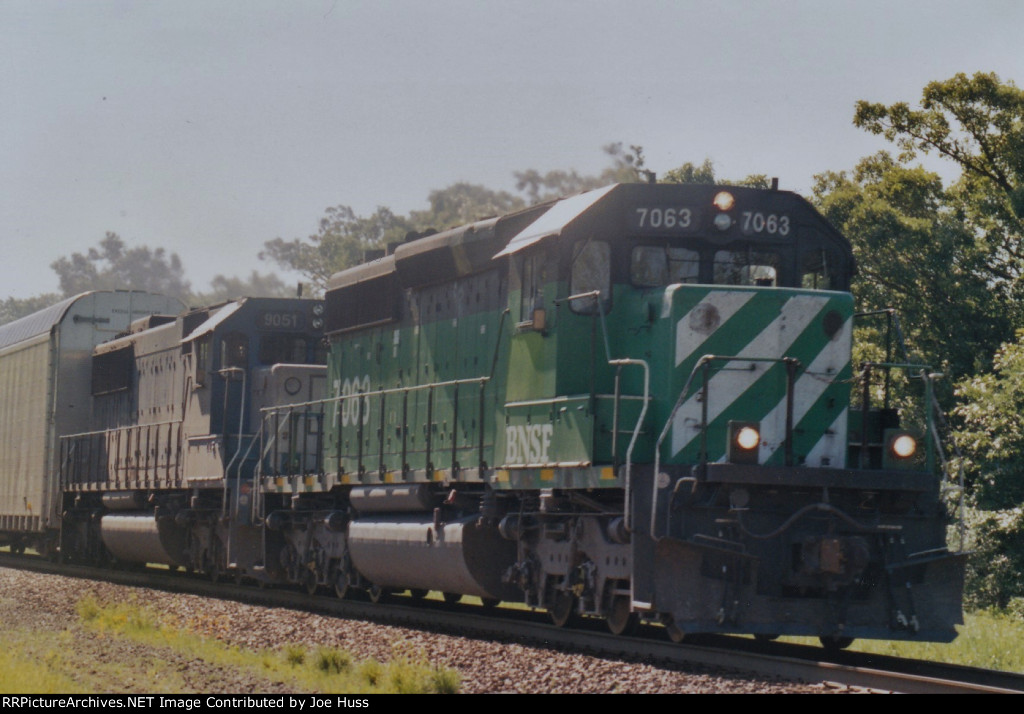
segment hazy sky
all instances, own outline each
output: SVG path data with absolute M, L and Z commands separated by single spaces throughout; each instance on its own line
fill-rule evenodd
M 781 187 L 807 193 L 816 172 L 846 169 L 888 143 L 851 126 L 855 100 L 918 102 L 925 83 L 962 72 L 991 71 L 1024 87 L 1024 0 L 749 1 L 669 0 L 377 0 L 236 1 L 0 0 L 0 296 L 26 297 L 58 288 L 50 262 L 95 245 L 109 230 L 131 245 L 161 246 L 180 255 L 194 287 L 203 290 L 215 274 L 242 275 L 275 267 L 256 258 L 265 240 L 309 236 L 329 205 L 346 204 L 365 214 L 384 204 L 401 213 L 426 207 L 427 192 L 462 180 L 512 190 L 514 170 L 570 169 L 592 174 L 608 165 L 600 147 L 615 140 L 644 146 L 649 168 L 659 172 L 710 157 L 722 178 L 761 173 L 780 177 Z

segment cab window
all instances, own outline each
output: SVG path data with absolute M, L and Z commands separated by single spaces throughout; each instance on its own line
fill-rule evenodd
M 575 295 L 597 291 L 600 291 L 602 301 L 607 305 L 610 298 L 611 286 L 610 245 L 604 241 L 577 241 L 573 248 L 573 258 L 570 286 L 570 294 Z M 597 299 L 593 297 L 576 299 L 571 302 L 571 309 L 578 313 L 593 313 L 597 305 Z
M 721 250 L 715 252 L 713 266 L 713 283 L 721 285 L 737 285 L 767 287 L 777 286 L 780 260 L 778 254 L 749 250 Z
M 221 341 L 221 356 L 220 363 L 222 368 L 233 367 L 246 367 L 248 360 L 248 338 L 245 334 L 239 333 L 231 333 Z
M 547 267 L 545 250 L 538 250 L 522 256 L 519 266 L 519 272 L 521 292 L 520 301 L 520 314 L 519 319 L 521 323 L 530 323 L 534 322 L 535 310 L 543 310 L 543 286 L 546 279 L 546 271 Z
M 275 364 L 303 364 L 307 362 L 308 344 L 307 339 L 303 336 L 285 334 L 263 335 L 259 343 L 259 362 L 266 365 Z
M 809 251 L 804 254 L 801 269 L 801 286 L 804 288 L 825 290 L 838 289 L 831 273 L 831 267 L 827 251 L 821 250 L 819 251 Z
M 630 269 L 631 281 L 637 287 L 657 287 L 677 283 L 699 283 L 700 255 L 698 251 L 685 248 L 657 246 L 635 246 L 632 252 Z

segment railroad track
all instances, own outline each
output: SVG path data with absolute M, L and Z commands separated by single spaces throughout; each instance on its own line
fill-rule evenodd
M 486 609 L 476 606 L 394 596 L 388 602 L 373 603 L 339 599 L 326 595 L 311 596 L 291 589 L 261 589 L 251 585 L 210 581 L 167 570 L 107 570 L 85 566 L 58 564 L 41 559 L 0 553 L 0 567 L 21 568 L 43 573 L 107 581 L 128 586 L 143 587 L 237 600 L 251 604 L 313 611 L 338 617 L 365 620 L 448 634 L 508 641 L 611 658 L 686 666 L 726 669 L 765 677 L 813 683 L 826 682 L 838 686 L 873 691 L 916 693 L 1024 693 L 1024 674 L 1020 674 L 854 652 L 827 653 L 820 648 L 778 643 L 764 643 L 736 637 L 701 637 L 698 643 L 673 644 L 665 640 L 661 627 L 645 626 L 633 637 L 612 637 L 600 621 L 581 620 L 576 627 L 558 628 L 551 625 L 546 613 L 507 608 Z

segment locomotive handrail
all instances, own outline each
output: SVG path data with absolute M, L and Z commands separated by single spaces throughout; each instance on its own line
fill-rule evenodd
M 400 394 L 407 398 L 410 393 L 428 391 L 428 422 L 430 424 L 434 390 L 451 387 L 455 389 L 457 401 L 459 385 L 480 385 L 481 423 L 479 429 L 480 436 L 478 445 L 480 466 L 483 465 L 484 432 L 482 419 L 483 413 L 484 386 L 492 379 L 491 375 L 483 376 L 406 386 L 354 392 L 346 395 L 339 395 L 321 399 L 284 405 L 264 407 L 259 411 L 265 416 L 285 411 L 292 412 L 297 409 L 320 407 L 322 415 L 325 407 L 329 405 L 339 405 L 347 400 L 357 400 L 357 427 L 360 431 L 356 456 L 359 470 L 363 470 L 363 441 L 362 432 L 365 400 L 377 397 L 383 402 L 387 396 Z M 426 460 L 427 468 L 431 470 L 430 455 L 433 448 L 431 430 L 427 429 Z M 339 440 L 336 450 L 339 473 L 341 469 L 341 427 L 338 431 Z M 402 457 L 403 469 L 406 463 L 406 438 L 407 430 L 403 429 L 402 446 Z M 457 468 L 456 453 L 458 448 L 453 437 L 451 452 L 453 469 Z M 383 431 L 382 429 L 377 454 L 381 464 L 383 464 Z M 458 412 L 456 400 L 455 415 L 457 419 Z
M 632 467 L 632 454 L 644 421 L 649 404 L 650 368 L 646 361 L 628 358 L 613 360 L 609 360 L 608 364 L 618 367 L 618 371 L 624 366 L 634 365 L 642 366 L 644 373 L 644 386 L 643 405 L 631 438 L 626 455 L 624 494 L 625 501 L 624 516 L 624 525 L 627 531 L 632 531 L 631 515 L 632 511 L 631 505 L 632 487 L 631 481 Z M 614 409 L 615 414 L 613 420 L 613 455 L 614 453 L 614 445 L 617 438 L 618 404 L 618 398 L 616 398 Z M 618 391 L 618 372 L 616 378 L 616 391 Z
M 228 367 L 218 371 L 218 374 L 227 381 L 229 378 L 239 374 L 241 375 L 241 394 L 239 412 L 239 417 L 238 440 L 235 452 L 231 459 L 225 468 L 225 476 L 228 477 L 230 470 L 241 453 L 242 449 L 242 440 L 245 420 L 247 371 L 238 367 Z M 227 423 L 228 390 L 225 388 L 224 420 Z M 223 508 L 223 513 L 226 513 L 227 507 L 226 495 L 225 493 Z M 239 466 L 239 474 L 241 467 Z
M 69 440 L 81 437 L 101 435 L 118 431 L 138 429 L 170 425 L 181 424 L 181 420 L 169 420 L 165 421 L 157 422 L 146 424 L 136 424 L 113 427 L 109 429 L 104 429 L 63 435 L 59 436 L 60 440 Z
M 799 361 L 789 357 L 729 356 L 706 354 L 697 361 L 687 379 L 654 446 L 654 469 L 652 481 L 652 496 L 650 534 L 652 538 L 656 538 L 658 494 L 658 474 L 660 473 L 661 447 L 672 425 L 679 410 L 688 397 L 691 384 L 698 371 L 706 368 L 713 361 L 731 361 L 783 363 L 790 367 L 787 371 L 787 400 L 786 457 L 788 462 L 791 458 L 791 444 L 793 392 L 793 376 L 794 368 L 799 366 Z M 702 402 L 701 441 L 701 465 L 706 467 L 707 459 L 706 439 L 707 425 L 707 398 Z M 708 389 L 706 371 L 704 389 Z
M 428 383 L 424 384 L 356 392 L 346 395 L 341 395 L 320 399 L 275 406 L 261 407 L 260 412 L 270 412 L 288 410 L 296 408 L 330 404 L 360 397 L 370 397 L 426 390 L 463 384 L 478 384 L 487 382 L 492 378 L 489 376 L 468 378 Z
M 110 439 L 114 441 L 112 452 L 117 460 L 124 456 L 124 464 L 115 463 L 112 473 L 113 479 L 109 478 L 111 472 L 106 466 L 101 470 L 115 486 L 121 486 L 123 470 L 124 486 L 129 485 L 130 477 L 129 472 L 133 469 L 137 480 L 140 470 L 146 474 L 147 486 L 151 469 L 155 478 L 160 467 L 160 430 L 167 427 L 166 461 L 163 466 L 167 477 L 177 483 L 181 477 L 181 420 L 167 420 L 148 424 L 134 424 L 59 436 L 60 448 L 66 455 L 57 470 L 61 483 L 66 485 L 93 481 L 90 477 L 94 466 L 99 467 L 98 463 L 93 462 L 93 441 L 104 437 L 107 441 L 98 452 L 97 457 L 109 456 Z M 144 464 L 130 462 L 133 455 L 137 456 L 145 452 Z M 83 455 L 76 447 L 83 442 L 88 448 Z M 128 434 L 123 452 L 121 442 L 121 434 Z M 84 480 L 80 471 L 83 458 L 86 462 Z M 134 454 L 130 452 L 132 438 L 136 441 Z M 151 468 L 150 452 L 157 454 Z M 146 437 L 145 449 L 141 444 L 142 433 Z M 177 441 L 172 437 L 177 426 Z M 75 450 L 79 452 L 72 459 L 72 454 Z
M 921 379 L 924 385 L 926 448 L 926 469 L 934 472 L 936 455 L 942 472 L 946 477 L 943 482 L 949 490 L 957 492 L 957 520 L 959 543 L 959 552 L 964 552 L 966 541 L 966 505 L 964 501 L 965 487 L 961 453 L 954 439 L 949 440 L 957 457 L 956 485 L 950 485 L 951 476 L 936 422 L 944 418 L 934 393 L 933 379 L 943 376 L 931 372 L 931 366 L 923 363 L 901 362 L 865 362 L 861 364 L 863 371 L 861 378 L 864 382 L 864 388 L 861 408 L 866 412 L 869 406 L 868 392 L 870 373 L 873 368 L 885 369 L 887 378 L 891 369 L 901 369 L 909 373 L 917 371 L 916 377 Z M 862 451 L 866 446 L 866 429 L 862 428 Z M 866 422 L 862 416 L 862 423 Z
M 617 367 L 615 381 L 615 393 L 613 397 L 612 458 L 616 459 L 618 428 L 619 404 L 622 397 L 619 390 L 621 367 L 633 365 L 642 367 L 644 371 L 644 383 L 643 404 L 627 448 L 624 483 L 625 512 L 624 525 L 627 531 L 631 531 L 631 510 L 630 506 L 632 494 L 632 454 L 642 428 L 650 402 L 650 367 L 645 360 L 629 358 L 612 359 L 604 309 L 601 299 L 602 292 L 598 289 L 555 300 L 556 305 L 578 299 L 594 298 L 596 303 L 596 313 L 600 321 L 606 361 L 608 365 Z
M 597 306 L 596 314 L 599 316 L 602 328 L 602 335 L 604 343 L 606 361 L 611 363 L 611 359 L 608 335 L 605 322 L 605 318 L 603 306 L 600 300 L 601 294 L 601 290 L 595 290 L 573 295 L 564 298 L 556 299 L 553 301 L 555 305 L 559 305 L 565 302 L 570 302 L 574 300 L 588 298 L 595 298 Z

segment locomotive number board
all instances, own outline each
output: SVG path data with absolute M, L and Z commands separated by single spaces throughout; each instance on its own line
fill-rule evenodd
M 700 228 L 700 212 L 695 207 L 675 206 L 643 206 L 635 208 L 631 216 L 631 229 L 636 232 L 644 233 L 671 234 L 685 234 L 695 232 Z
M 630 228 L 632 233 L 666 235 L 682 235 L 695 233 L 703 227 L 701 210 L 697 208 L 684 206 L 641 206 L 634 209 L 630 216 Z M 745 210 L 730 214 L 731 224 L 727 222 L 726 227 L 738 227 L 744 235 L 763 236 L 788 236 L 792 230 L 790 216 L 784 213 Z
M 258 314 L 257 325 L 257 329 L 268 330 L 300 330 L 305 329 L 306 323 L 306 318 L 303 312 L 296 311 L 264 311 Z

